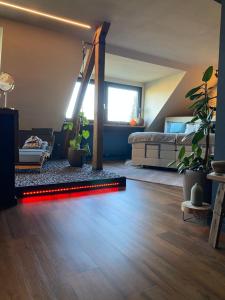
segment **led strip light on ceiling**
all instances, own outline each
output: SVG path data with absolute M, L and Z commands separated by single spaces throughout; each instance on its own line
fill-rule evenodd
M 13 4 L 6 2 L 0 1 L 0 5 L 3 6 L 28 13 L 51 19 L 56 21 L 66 23 L 70 25 L 77 26 L 81 27 L 85 29 L 91 29 L 91 26 L 87 24 L 71 20 L 66 18 L 60 17 L 46 13 L 39 11 L 31 9 Z

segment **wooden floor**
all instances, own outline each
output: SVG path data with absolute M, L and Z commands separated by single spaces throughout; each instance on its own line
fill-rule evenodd
M 181 219 L 180 205 L 181 199 L 181 191 L 173 188 L 141 182 L 128 181 L 127 190 L 106 194 L 83 196 L 76 199 L 65 199 L 56 201 L 22 204 L 12 209 L 0 212 L 0 300 L 15 299 L 61 299 L 65 300 L 74 299 L 90 300 L 151 299 L 179 299 L 183 300 L 220 299 L 225 299 L 225 250 L 213 250 L 207 245 L 208 228 L 196 224 L 184 223 Z

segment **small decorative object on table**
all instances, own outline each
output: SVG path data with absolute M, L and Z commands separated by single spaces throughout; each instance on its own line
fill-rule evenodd
M 4 95 L 4 108 L 7 108 L 7 93 L 13 90 L 15 86 L 14 80 L 11 75 L 7 74 L 9 73 L 2 73 L 4 72 L 0 73 L 0 93 L 1 91 Z M 1 93 L 0 96 L 1 98 Z
M 194 206 L 198 206 L 198 207 L 202 206 L 203 200 L 203 189 L 201 185 L 197 183 L 192 187 L 191 192 L 191 200 L 190 200 L 192 205 Z
M 130 126 L 136 126 L 137 124 L 136 120 L 134 118 L 130 120 Z
M 141 115 L 141 112 L 140 112 L 136 121 L 138 127 L 139 126 L 144 126 L 144 120 Z
M 190 202 L 192 201 L 183 201 L 181 205 L 181 209 L 183 217 L 183 221 L 187 221 L 190 220 L 194 218 L 202 220 L 206 220 L 204 221 L 207 222 L 207 217 L 211 209 L 210 205 L 207 203 L 203 202 L 202 205 L 203 206 L 195 206 Z M 185 218 L 185 213 L 193 215 L 193 216 L 194 217 Z

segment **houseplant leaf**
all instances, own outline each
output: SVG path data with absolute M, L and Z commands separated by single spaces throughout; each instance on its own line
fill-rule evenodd
M 197 131 L 194 135 L 193 139 L 192 140 L 192 144 L 198 144 L 198 142 L 202 140 L 204 138 L 205 134 L 204 135 L 204 130 L 200 130 L 202 131 Z
M 68 125 L 68 130 L 72 131 L 73 127 L 73 123 L 71 122 L 69 122 Z
M 82 135 L 84 139 L 88 139 L 90 135 L 90 132 L 87 130 L 82 130 Z
M 75 139 L 71 139 L 73 140 L 70 140 L 69 145 L 70 143 L 70 147 L 74 150 L 77 150 L 78 148 L 77 149 L 77 144 Z
M 199 91 L 199 89 L 203 86 L 201 85 L 199 86 L 198 86 L 190 90 L 185 96 L 185 98 L 188 98 L 193 95 L 198 91 Z
M 202 81 L 207 82 L 210 80 L 213 74 L 213 66 L 209 66 L 205 72 L 204 73 L 202 79 Z
M 178 159 L 181 160 L 182 160 L 183 156 L 184 158 L 185 152 L 185 146 L 182 146 L 179 152 Z
M 198 94 L 191 95 L 189 98 L 191 99 L 189 100 L 196 100 L 205 94 L 201 93 L 198 93 Z
M 91 154 L 89 145 L 87 144 L 86 143 L 83 147 L 83 148 L 88 156 L 89 155 Z

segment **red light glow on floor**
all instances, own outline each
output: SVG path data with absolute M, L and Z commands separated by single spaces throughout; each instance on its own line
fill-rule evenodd
M 39 197 L 36 193 L 35 195 L 23 198 L 20 201 L 20 203 L 25 204 L 29 203 L 33 203 L 49 201 L 64 201 L 70 199 L 78 198 L 87 196 L 103 194 L 108 193 L 117 192 L 121 190 L 124 190 L 124 188 L 116 187 L 112 187 L 110 188 L 103 188 L 96 190 L 84 190 L 86 191 L 64 193 L 48 195 L 39 195 Z

